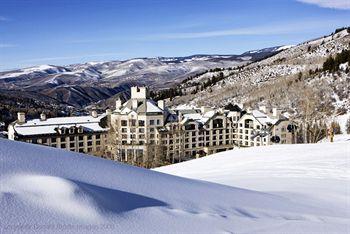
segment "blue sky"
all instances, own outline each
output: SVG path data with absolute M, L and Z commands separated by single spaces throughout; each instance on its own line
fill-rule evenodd
M 138 57 L 173 56 L 183 56 L 202 53 L 213 54 L 238 54 L 248 50 L 280 45 L 296 44 L 305 40 L 331 33 L 335 28 L 350 25 L 350 0 L 344 0 L 175 0 L 33 0 L 0 0 L 0 70 L 6 70 L 42 64 L 51 64 L 60 65 L 92 61 L 117 60 Z

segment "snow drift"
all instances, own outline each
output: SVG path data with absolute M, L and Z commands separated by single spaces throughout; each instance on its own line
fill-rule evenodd
M 335 206 L 322 207 L 323 203 L 313 203 L 304 198 L 291 199 L 282 193 L 254 191 L 253 189 L 239 188 L 202 181 L 183 178 L 121 164 L 81 154 L 64 151 L 57 149 L 0 139 L 0 160 L 1 164 L 0 177 L 0 233 L 20 232 L 81 233 L 93 232 L 98 233 L 138 233 L 142 232 L 153 233 L 183 232 L 220 233 L 232 232 L 236 233 L 257 232 L 262 233 L 281 232 L 344 232 L 348 230 L 349 216 L 345 206 L 343 194 L 334 193 L 330 190 L 325 195 L 332 195 L 332 199 L 337 199 L 340 206 L 335 210 Z M 336 182 L 344 178 L 344 186 L 346 175 L 344 171 L 347 165 L 346 157 L 341 153 L 346 145 L 338 143 L 333 145 L 319 144 L 323 152 L 328 152 L 332 160 L 337 162 L 337 174 L 333 173 L 328 177 L 327 171 L 333 171 L 325 161 L 322 175 Z M 228 160 L 219 160 L 225 155 L 207 157 L 207 160 L 217 158 L 224 170 Z M 250 161 L 251 168 L 259 171 L 260 165 Z M 268 153 L 277 147 L 258 148 Z M 312 161 L 304 160 L 305 165 L 312 165 Z M 230 157 L 231 165 L 236 161 L 235 157 Z M 195 160 L 200 165 L 206 160 Z M 227 173 L 226 180 L 230 179 L 232 174 Z M 338 187 L 339 191 L 344 191 L 345 187 Z M 187 163 L 175 165 L 180 168 Z M 245 164 L 238 158 L 237 163 Z M 216 170 L 221 171 L 218 163 Z M 267 157 L 267 161 L 276 162 Z M 283 183 L 290 183 L 287 179 Z M 247 173 L 248 179 L 251 173 Z M 244 178 L 243 170 L 241 177 Z M 197 170 L 204 168 L 200 166 Z

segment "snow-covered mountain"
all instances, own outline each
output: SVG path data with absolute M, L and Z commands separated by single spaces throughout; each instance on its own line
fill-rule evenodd
M 277 54 L 257 62 L 249 64 L 240 69 L 215 71 L 208 72 L 189 80 L 185 83 L 181 84 L 182 92 L 186 95 L 174 99 L 174 104 L 177 105 L 190 102 L 191 105 L 197 105 L 222 106 L 232 102 L 243 103 L 249 105 L 256 105 L 261 104 L 269 106 L 276 106 L 289 110 L 300 109 L 299 105 L 305 97 L 302 93 L 308 92 L 311 97 L 318 98 L 319 104 L 329 108 L 330 112 L 332 108 L 350 110 L 350 75 L 346 70 L 347 64 L 342 64 L 340 70 L 336 72 L 323 72 L 323 64 L 329 56 L 334 56 L 340 53 L 344 50 L 350 50 L 350 38 L 349 29 L 345 29 L 336 33 L 292 46 L 287 46 L 274 49 L 277 51 L 282 50 Z M 220 81 L 205 87 L 200 87 L 213 77 L 218 76 L 221 71 L 224 77 Z M 248 54 L 256 51 L 246 52 Z
M 347 152 L 349 142 L 329 143 L 306 145 L 273 146 L 235 150 L 172 166 L 158 169 L 164 172 L 221 183 L 225 185 L 183 178 L 113 162 L 94 157 L 47 147 L 0 139 L 0 159 L 1 163 L 0 178 L 0 233 L 25 233 L 38 231 L 56 233 L 175 233 L 348 233 L 350 220 L 348 197 L 349 176 L 347 172 L 350 165 Z
M 161 88 L 168 87 L 180 82 L 189 76 L 197 74 L 213 68 L 221 67 L 224 68 L 233 67 L 246 64 L 250 62 L 258 60 L 276 53 L 276 47 L 272 47 L 247 55 L 197 55 L 182 57 L 137 58 L 123 61 L 93 62 L 63 66 L 48 65 L 44 65 L 4 72 L 0 72 L 0 87 L 3 89 L 20 90 L 23 97 L 29 92 L 36 92 L 40 95 L 45 95 L 58 100 L 58 101 L 75 106 L 83 106 L 117 94 L 120 90 L 131 85 L 145 85 L 157 88 Z M 86 94 L 76 91 L 77 90 L 87 90 Z M 76 96 L 79 96 L 79 102 L 74 102 Z M 93 95 L 87 91 L 94 89 Z
M 0 78 L 5 86 L 8 83 L 18 87 L 38 85 L 40 83 L 63 84 L 74 84 L 102 82 L 104 85 L 111 86 L 111 82 L 119 84 L 125 83 L 133 81 L 153 86 L 160 87 L 165 86 L 163 81 L 172 82 L 183 79 L 192 74 L 199 73 L 211 68 L 222 67 L 231 67 L 260 59 L 277 52 L 279 47 L 271 47 L 253 52 L 249 52 L 249 58 L 246 57 L 247 53 L 240 55 L 196 55 L 184 57 L 139 58 L 122 61 L 98 62 L 91 62 L 83 64 L 76 64 L 65 66 L 43 65 L 12 71 L 4 72 L 0 72 Z

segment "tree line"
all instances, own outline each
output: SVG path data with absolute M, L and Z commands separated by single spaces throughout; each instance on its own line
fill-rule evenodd
M 350 50 L 343 50 L 342 52 L 335 55 L 335 57 L 331 56 L 329 56 L 325 62 L 323 64 L 323 71 L 335 72 L 339 71 L 340 67 L 339 69 L 340 64 L 344 64 L 344 63 L 348 62 L 348 66 L 346 69 L 347 74 L 349 72 L 350 60 Z

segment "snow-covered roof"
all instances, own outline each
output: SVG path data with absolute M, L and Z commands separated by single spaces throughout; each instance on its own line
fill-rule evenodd
M 57 133 L 56 129 L 59 128 L 82 127 L 88 131 L 96 132 L 105 131 L 109 128 L 104 128 L 100 126 L 100 122 L 102 118 L 106 117 L 106 114 L 102 114 L 97 117 L 88 116 L 66 117 L 49 118 L 44 121 L 37 119 L 30 120 L 25 123 L 21 124 L 17 123 L 14 124 L 14 128 L 17 133 L 21 135 L 36 135 L 49 134 L 53 134 Z
M 253 109 L 252 114 L 260 123 L 265 125 L 268 124 L 272 124 L 272 125 L 276 123 L 280 119 L 276 118 L 272 118 L 270 117 L 266 114 L 258 110 L 254 110 Z
M 131 99 L 130 99 L 122 105 L 122 106 L 118 111 L 123 114 L 128 114 L 132 111 L 134 111 L 137 113 L 162 113 L 163 111 L 154 101 L 150 99 L 138 100 L 138 105 L 136 109 L 133 108 L 132 104 L 133 100 Z

